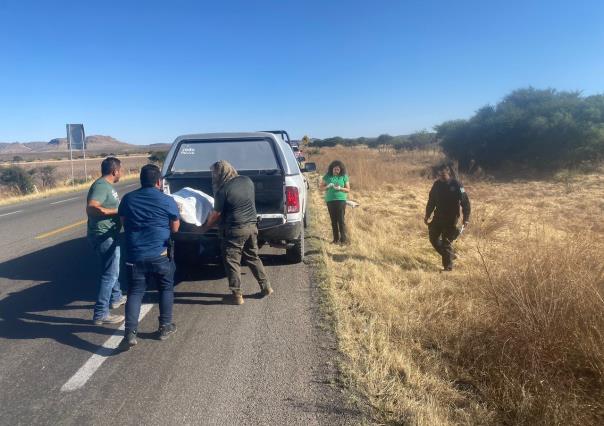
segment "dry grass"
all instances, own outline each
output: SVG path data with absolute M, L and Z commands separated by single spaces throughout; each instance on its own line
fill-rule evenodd
M 67 181 L 71 179 L 71 164 L 68 160 L 54 161 L 39 161 L 19 164 L 19 166 L 26 170 L 43 167 L 48 165 L 56 167 L 54 174 L 58 183 L 61 185 L 67 184 Z M 83 179 L 85 176 L 85 169 L 90 179 L 100 176 L 100 165 L 103 159 L 95 158 L 86 160 L 86 168 L 83 160 L 78 160 L 74 161 L 74 175 L 76 179 Z M 128 156 L 119 157 L 122 164 L 122 171 L 127 174 L 130 173 L 137 173 L 143 165 L 148 163 L 148 156 L 142 155 Z
M 54 175 L 56 179 L 56 187 L 52 188 L 43 188 L 40 181 L 35 182 L 39 192 L 25 195 L 21 195 L 7 187 L 0 187 L 0 205 L 6 205 L 66 193 L 84 190 L 89 188 L 92 181 L 100 176 L 100 164 L 102 159 L 95 158 L 87 160 L 86 170 L 88 177 L 88 182 L 80 184 L 72 185 L 71 180 L 71 165 L 69 161 L 52 161 L 44 162 L 26 163 L 18 165 L 26 170 L 42 167 L 46 165 L 50 165 L 56 167 Z M 140 168 L 149 162 L 146 156 L 139 156 L 120 157 L 122 165 L 123 180 L 129 180 L 138 178 Z M 74 164 L 74 176 L 83 180 L 85 167 L 83 161 L 76 161 Z
M 63 184 L 57 187 L 25 195 L 20 195 L 2 194 L 0 201 L 0 206 L 7 205 L 44 198 L 61 194 L 81 191 L 86 190 L 91 187 L 92 180 L 87 181 L 89 182 L 75 185 Z M 122 175 L 121 182 L 139 179 L 139 173 L 134 173 L 130 174 Z M 90 179 L 95 179 L 99 176 L 97 176 Z
M 353 191 L 350 198 L 360 202 L 362 207 L 346 212 L 353 244 L 345 248 L 326 244 L 331 238 L 328 218 L 318 191 L 313 193 L 318 233 L 322 235 L 330 304 L 334 312 L 341 350 L 347 357 L 342 369 L 352 384 L 368 398 L 376 422 L 395 424 L 598 424 L 604 420 L 604 264 L 601 255 L 604 251 L 603 180 L 598 174 L 577 177 L 570 190 L 566 181 L 532 181 L 507 183 L 465 182 L 473 204 L 472 225 L 456 245 L 461 258 L 454 273 L 439 274 L 439 260 L 429 244 L 422 218 L 431 181 L 426 171 L 442 158 L 438 152 L 395 153 L 335 148 L 323 150 L 312 158 L 323 171 L 330 160 L 338 158 L 348 165 Z

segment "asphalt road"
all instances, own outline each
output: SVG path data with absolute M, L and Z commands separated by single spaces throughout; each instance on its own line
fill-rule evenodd
M 76 193 L 0 208 L 0 334 L 0 423 L 9 425 L 52 424 L 141 424 L 150 425 L 221 424 L 228 425 L 251 424 L 299 425 L 318 424 L 359 424 L 361 417 L 346 402 L 345 392 L 336 385 L 334 338 L 324 329 L 318 309 L 318 290 L 309 278 L 309 265 L 284 265 L 280 251 L 263 249 L 262 256 L 275 290 L 273 295 L 264 299 L 255 298 L 258 288 L 247 269 L 243 278 L 246 304 L 239 306 L 225 306 L 220 303 L 220 297 L 228 291 L 222 270 L 204 267 L 183 276 L 175 289 L 175 321 L 179 327 L 176 335 L 163 343 L 156 339 L 158 307 L 154 304 L 139 326 L 139 345 L 122 354 L 111 349 L 122 336 L 117 326 L 94 326 L 91 321 L 96 285 L 96 261 L 85 240 L 84 207 L 85 193 Z M 118 185 L 120 194 L 136 188 L 137 184 L 129 182 Z M 146 303 L 156 303 L 156 292 L 146 294 Z

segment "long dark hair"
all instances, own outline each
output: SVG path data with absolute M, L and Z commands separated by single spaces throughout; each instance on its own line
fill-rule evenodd
M 334 160 L 329 164 L 327 174 L 329 176 L 334 176 L 333 174 L 333 170 L 336 166 L 340 168 L 340 176 L 348 175 L 347 174 L 347 170 L 343 162 L 339 160 Z

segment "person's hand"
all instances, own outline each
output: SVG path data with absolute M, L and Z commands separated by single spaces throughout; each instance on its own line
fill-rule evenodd
M 334 186 L 334 188 L 336 191 L 340 191 L 341 189 L 341 187 L 339 186 Z

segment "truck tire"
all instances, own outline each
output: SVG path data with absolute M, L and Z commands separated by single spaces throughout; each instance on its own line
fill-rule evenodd
M 302 229 L 301 233 L 298 239 L 293 241 L 293 247 L 286 249 L 286 258 L 289 263 L 299 263 L 303 261 L 304 257 L 305 246 L 304 239 L 304 230 Z

